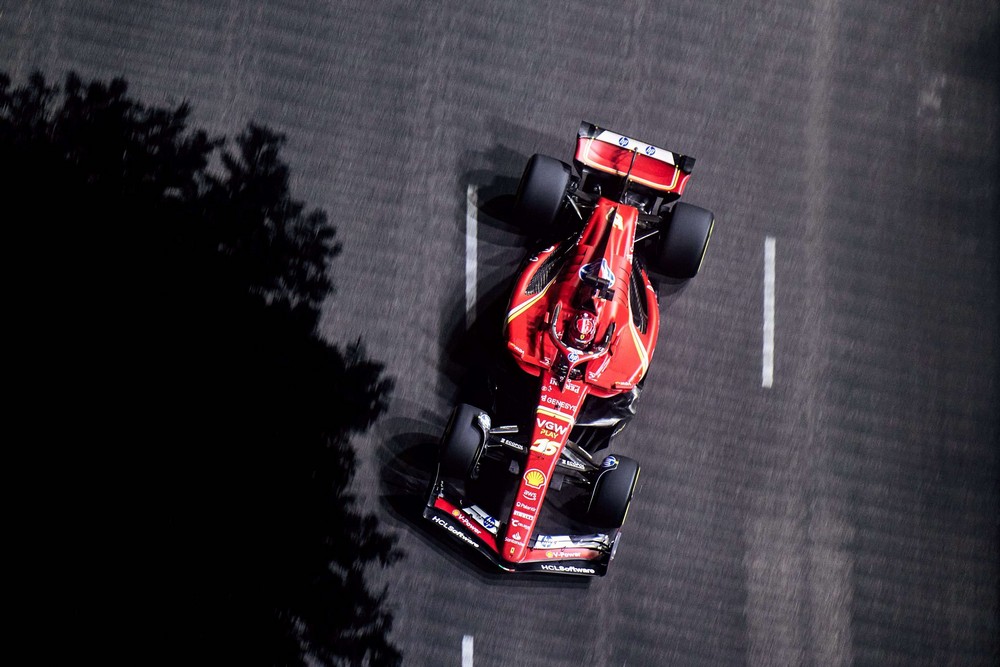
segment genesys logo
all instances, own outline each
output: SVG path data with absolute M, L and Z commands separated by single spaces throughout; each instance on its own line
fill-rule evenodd
M 552 397 L 547 395 L 542 395 L 540 398 L 541 402 L 557 407 L 575 412 L 576 410 L 576 406 L 570 403 Z
M 450 533 L 458 537 L 468 544 L 478 549 L 478 544 L 473 540 L 447 522 L 438 516 L 434 516 L 431 520 L 444 528 Z
M 592 568 L 583 568 L 571 566 L 548 564 L 541 564 L 540 569 L 544 571 L 578 574 L 594 574 L 597 572 Z

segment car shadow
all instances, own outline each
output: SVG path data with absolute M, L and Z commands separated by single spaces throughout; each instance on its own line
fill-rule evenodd
M 474 578 L 482 584 L 506 587 L 543 587 L 573 589 L 588 588 L 590 578 L 540 573 L 504 573 L 486 558 L 456 540 L 422 517 L 435 473 L 440 433 L 435 432 L 437 426 L 423 419 L 397 417 L 383 420 L 380 430 L 386 434 L 377 449 L 380 489 L 379 500 L 381 509 L 393 519 L 401 524 L 426 547 L 446 563 L 445 567 L 454 568 Z M 474 492 L 476 496 L 483 495 L 486 489 L 480 487 Z

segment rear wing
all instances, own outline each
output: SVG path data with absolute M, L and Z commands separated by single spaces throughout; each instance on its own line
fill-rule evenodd
M 667 150 L 599 127 L 584 121 L 580 126 L 576 153 L 574 159 L 580 172 L 583 167 L 622 177 L 628 176 L 629 180 L 649 187 L 657 191 L 681 195 L 695 163 L 693 157 Z

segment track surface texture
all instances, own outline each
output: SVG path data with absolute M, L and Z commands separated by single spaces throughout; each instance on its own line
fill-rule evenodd
M 338 292 L 324 311 L 323 334 L 339 344 L 360 338 L 397 380 L 390 413 L 355 443 L 362 458 L 356 491 L 398 538 L 406 558 L 381 574 L 405 665 L 460 665 L 463 635 L 474 636 L 474 665 L 887 665 L 998 664 L 998 228 L 998 23 L 1000 8 L 994 0 L 953 3 L 896 0 L 537 2 L 318 2 L 313 0 L 76 2 L 0 1 L 0 60 L 17 83 L 38 67 L 56 82 L 71 68 L 86 78 L 124 75 L 138 98 L 156 105 L 191 100 L 195 124 L 232 136 L 251 119 L 286 133 L 295 196 L 329 211 L 345 249 L 334 265 Z M 642 462 L 643 473 L 618 555 L 607 577 L 592 581 L 500 576 L 417 518 L 433 449 L 458 390 L 466 325 L 467 197 L 471 185 L 479 203 L 513 189 L 525 159 L 536 151 L 569 160 L 579 120 L 587 120 L 698 158 L 684 200 L 713 209 L 719 219 L 702 274 L 681 292 L 663 300 L 664 328 L 637 416 L 615 449 Z M 526 243 L 511 227 L 475 210 L 476 326 L 491 327 Z M 775 238 L 774 386 L 761 387 L 765 237 Z

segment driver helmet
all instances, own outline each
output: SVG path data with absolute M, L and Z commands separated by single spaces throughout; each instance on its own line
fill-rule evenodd
M 572 327 L 570 327 L 570 343 L 575 347 L 579 349 L 585 349 L 593 342 L 597 328 L 597 320 L 594 315 L 586 311 L 581 311 L 574 319 Z

